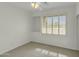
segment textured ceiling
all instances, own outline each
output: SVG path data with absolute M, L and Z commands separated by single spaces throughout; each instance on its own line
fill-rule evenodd
M 75 2 L 47 2 L 47 4 L 45 4 L 42 2 L 41 1 L 41 6 L 42 6 L 41 10 L 47 10 L 48 9 L 61 7 L 73 6 L 77 3 Z M 8 5 L 17 7 L 30 11 L 35 12 L 36 10 L 31 7 L 31 2 L 9 2 L 7 3 L 8 2 L 4 3 L 5 4 L 9 4 Z M 3 4 L 3 3 L 0 3 L 1 4 Z M 38 10 L 39 10 L 39 9 L 38 8 Z

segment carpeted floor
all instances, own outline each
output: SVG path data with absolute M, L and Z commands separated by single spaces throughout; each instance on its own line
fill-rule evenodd
M 10 51 L 5 53 L 2 55 L 0 55 L 0 57 L 79 57 L 79 51 L 69 50 L 70 49 L 61 48 L 53 46 L 43 44 L 32 42 L 29 43 L 24 45 Z

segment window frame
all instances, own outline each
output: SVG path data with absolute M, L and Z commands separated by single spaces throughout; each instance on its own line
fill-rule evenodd
M 41 17 L 41 34 L 44 34 L 44 35 L 56 35 L 57 36 L 58 35 L 58 36 L 61 35 L 61 36 L 66 36 L 67 35 L 67 15 L 53 15 L 53 16 L 43 16 Z M 58 34 L 53 34 L 53 26 L 52 26 L 52 34 L 48 34 L 47 31 L 46 31 L 46 33 L 42 33 L 42 26 L 44 26 L 42 24 L 43 17 L 55 17 L 58 16 Z M 59 23 L 60 23 L 60 20 L 59 19 L 60 16 L 65 16 L 66 17 L 66 20 L 65 20 L 65 34 L 61 34 L 59 33 Z M 46 30 L 47 30 L 47 27 L 46 27 Z M 52 22 L 54 22 L 52 21 Z M 53 24 L 53 23 L 52 23 Z M 47 26 L 47 25 L 46 25 Z

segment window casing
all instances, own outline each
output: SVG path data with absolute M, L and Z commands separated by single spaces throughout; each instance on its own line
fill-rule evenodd
M 43 17 L 42 18 L 42 33 L 45 34 L 50 34 L 61 35 L 65 35 L 66 33 L 66 16 L 45 16 Z

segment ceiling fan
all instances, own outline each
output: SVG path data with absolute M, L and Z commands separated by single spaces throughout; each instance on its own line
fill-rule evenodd
M 48 5 L 48 3 L 46 2 L 32 2 L 31 4 L 32 8 L 37 9 L 43 9 L 43 7 Z

